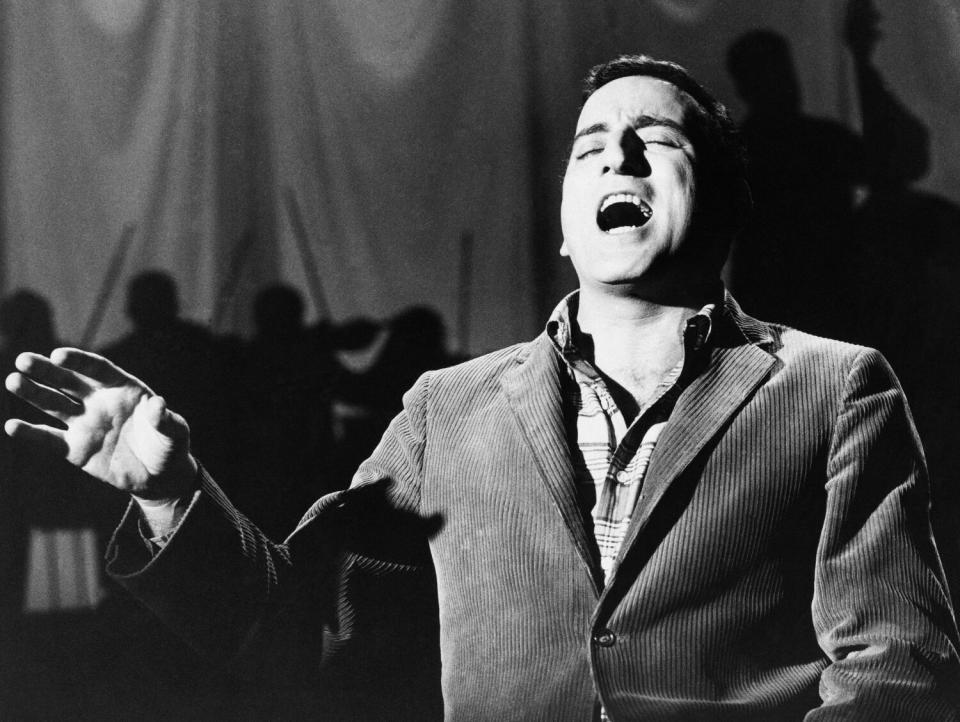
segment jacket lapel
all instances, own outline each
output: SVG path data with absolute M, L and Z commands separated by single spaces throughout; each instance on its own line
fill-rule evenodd
M 546 333 L 531 342 L 529 354 L 518 359 L 518 365 L 502 375 L 501 384 L 524 438 L 536 462 L 541 479 L 547 488 L 595 584 L 599 585 L 602 576 L 584 525 L 577 495 L 575 477 L 569 450 L 569 441 L 565 428 L 559 360 Z
M 621 561 L 647 525 L 653 512 L 672 484 L 763 382 L 777 361 L 776 357 L 762 348 L 773 344 L 773 339 L 765 325 L 744 315 L 728 293 L 725 309 L 706 368 L 680 396 L 669 421 L 657 443 L 634 513 L 619 555 Z M 607 588 L 615 586 L 613 578 Z

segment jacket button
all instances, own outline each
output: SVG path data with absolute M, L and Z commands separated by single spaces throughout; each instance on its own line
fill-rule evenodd
M 609 647 L 614 645 L 616 641 L 616 637 L 615 633 L 608 629 L 602 629 L 594 632 L 593 639 L 594 643 L 603 647 Z

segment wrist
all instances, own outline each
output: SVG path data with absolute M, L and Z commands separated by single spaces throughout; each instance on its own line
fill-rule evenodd
M 181 499 L 189 499 L 199 487 L 199 464 L 191 454 L 187 453 L 179 459 L 175 460 L 163 474 L 151 480 L 142 493 L 133 492 L 134 498 L 144 507 L 160 509 Z
M 149 531 L 151 537 L 160 537 L 168 535 L 176 529 L 190 504 L 195 489 L 189 487 L 181 495 L 162 498 L 145 498 L 137 496 L 133 496 L 140 509 L 142 519 Z

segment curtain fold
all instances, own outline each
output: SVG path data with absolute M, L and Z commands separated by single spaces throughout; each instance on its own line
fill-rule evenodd
M 388 317 L 413 304 L 430 305 L 444 316 L 452 349 L 476 354 L 535 334 L 559 295 L 573 286 L 573 275 L 559 256 L 558 200 L 564 150 L 576 117 L 579 79 L 590 64 L 626 50 L 678 59 L 739 111 L 745 110 L 725 69 L 725 49 L 747 30 L 766 26 L 786 36 L 793 51 L 806 112 L 858 127 L 859 105 L 842 36 L 844 5 L 828 1 L 753 3 L 746 0 L 605 0 L 594 3 L 492 0 L 244 1 L 146 0 L 6 0 L 4 11 L 0 144 L 2 216 L 0 293 L 30 287 L 51 300 L 61 337 L 77 343 L 102 302 L 103 316 L 93 343 L 99 347 L 125 332 L 124 289 L 128 280 L 146 268 L 166 269 L 177 279 L 184 314 L 224 332 L 246 332 L 252 296 L 265 284 L 281 281 L 300 289 L 314 318 Z M 874 59 L 890 90 L 925 123 L 931 136 L 931 169 L 917 186 L 960 203 L 960 168 L 958 12 L 948 0 L 922 0 L 908 8 L 892 0 L 876 0 L 883 34 Z M 135 227 L 127 255 L 118 252 L 124 226 Z

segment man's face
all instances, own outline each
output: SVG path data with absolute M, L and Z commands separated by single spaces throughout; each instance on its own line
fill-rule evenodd
M 691 253 L 689 237 L 696 195 L 696 154 L 688 132 L 697 107 L 691 97 L 668 82 L 645 76 L 628 76 L 611 81 L 592 94 L 583 106 L 564 179 L 561 218 L 564 241 L 561 253 L 570 256 L 582 286 L 661 295 L 683 291 L 684 285 L 701 280 L 704 260 Z

